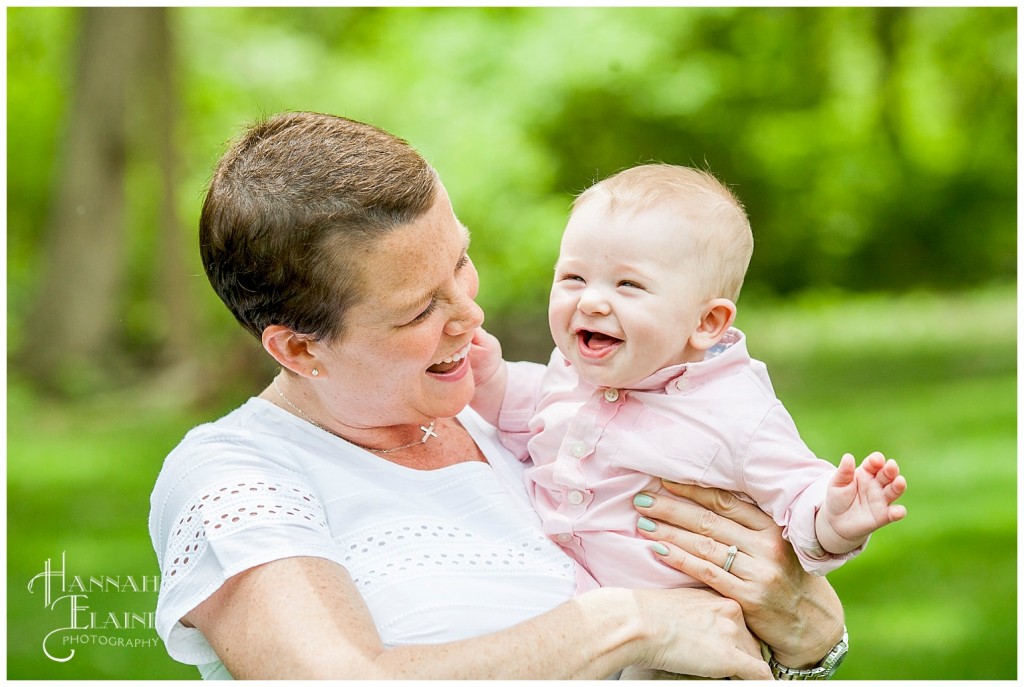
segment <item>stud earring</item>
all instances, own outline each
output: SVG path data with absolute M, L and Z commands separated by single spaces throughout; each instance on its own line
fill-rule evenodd
M 318 368 L 313 368 L 311 371 L 311 375 L 315 377 L 319 375 L 319 371 Z

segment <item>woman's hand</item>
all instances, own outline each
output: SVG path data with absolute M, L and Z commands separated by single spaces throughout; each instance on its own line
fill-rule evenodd
M 665 563 L 695 578 L 741 606 L 747 626 L 772 648 L 777 660 L 788 667 L 799 668 L 815 665 L 841 639 L 843 624 L 842 607 L 837 595 L 825 579 L 808 574 L 801 567 L 789 543 L 782 539 L 780 527 L 756 506 L 742 501 L 728 491 L 663 481 L 662 486 L 650 493 L 654 503 L 645 507 L 645 499 L 636 499 L 637 510 L 656 525 L 653 531 L 638 530 L 641 536 L 662 544 L 664 548 L 655 550 Z M 728 572 L 723 569 L 729 557 L 729 546 L 737 548 Z
M 759 642 L 745 626 L 741 609 L 737 603 L 705 589 L 695 588 L 682 588 L 670 590 L 639 590 L 632 592 L 639 607 L 637 614 L 650 635 L 636 665 L 677 674 L 703 677 L 771 680 L 771 673 L 761 654 Z

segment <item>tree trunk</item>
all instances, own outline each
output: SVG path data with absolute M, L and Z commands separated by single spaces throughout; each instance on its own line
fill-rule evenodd
M 169 9 L 165 7 L 144 9 L 145 33 L 148 37 L 142 62 L 142 78 L 139 82 L 138 119 L 132 129 L 134 135 L 145 138 L 143 145 L 156 161 L 159 169 L 159 189 L 160 201 L 153 275 L 155 281 L 152 285 L 158 343 L 157 362 L 161 367 L 176 367 L 189 359 L 196 327 L 194 285 L 195 279 L 190 277 L 177 201 L 178 160 L 175 144 L 175 130 L 178 95 Z M 196 258 L 192 274 L 200 264 Z
M 65 391 L 88 387 L 96 378 L 97 364 L 116 361 L 123 279 L 125 271 L 124 172 L 127 147 L 125 109 L 144 36 L 141 26 L 142 10 L 129 8 L 82 8 L 75 87 L 47 229 L 47 245 L 42 263 L 41 286 L 27 319 L 25 344 L 21 354 L 22 366 L 45 387 Z

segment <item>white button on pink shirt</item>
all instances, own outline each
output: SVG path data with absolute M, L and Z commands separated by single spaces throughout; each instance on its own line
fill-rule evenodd
M 535 466 L 526 472 L 527 486 L 547 534 L 585 566 L 603 586 L 677 586 L 698 583 L 657 561 L 649 542 L 636 536 L 637 513 L 631 504 L 635 494 L 657 484 L 649 475 L 727 489 L 760 506 L 780 524 L 806 570 L 823 575 L 863 550 L 835 557 L 821 550 L 814 533 L 813 520 L 835 466 L 814 456 L 802 441 L 790 416 L 775 395 L 764 365 L 748 356 L 743 333 L 733 328 L 705 361 L 675 366 L 659 371 L 631 389 L 597 388 L 579 378 L 571 364 L 555 349 L 547 367 L 532 363 L 510 363 L 508 386 L 498 421 L 503 443 L 524 461 L 531 457 Z

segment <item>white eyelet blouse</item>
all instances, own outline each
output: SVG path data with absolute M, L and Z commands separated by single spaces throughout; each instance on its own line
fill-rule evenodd
M 461 463 L 433 471 L 408 469 L 354 446 L 261 399 L 253 398 L 220 420 L 194 428 L 167 457 L 152 494 L 149 529 L 163 576 L 156 613 L 157 630 L 174 660 L 199 666 L 204 677 L 229 677 L 200 631 L 181 625 L 180 618 L 212 594 L 229 577 L 254 566 L 286 557 L 315 556 L 343 565 L 365 599 L 385 646 L 448 642 L 501 630 L 554 608 L 575 593 L 578 573 L 572 559 L 543 535 L 522 483 L 523 466 L 499 444 L 495 430 L 469 408 L 457 416 L 489 461 Z

